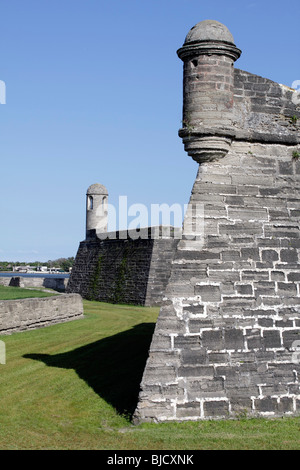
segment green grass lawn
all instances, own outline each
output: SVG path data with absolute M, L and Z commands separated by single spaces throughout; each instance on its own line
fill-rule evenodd
M 13 300 L 26 298 L 39 297 L 46 297 L 54 295 L 57 295 L 57 293 L 52 293 L 41 290 L 35 289 L 37 290 L 17 287 L 5 286 L 0 285 L 0 300 Z
M 300 418 L 234 420 L 132 425 L 129 418 L 135 407 L 141 378 L 158 312 L 157 308 L 132 307 L 84 301 L 86 318 L 35 330 L 0 337 L 6 346 L 6 365 L 0 365 L 0 449 L 29 450 L 50 449 L 73 450 L 89 449 L 96 450 L 175 450 L 300 449 Z

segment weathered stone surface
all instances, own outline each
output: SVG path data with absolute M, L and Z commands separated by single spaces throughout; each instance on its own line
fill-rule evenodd
M 34 298 L 15 300 L 10 300 L 0 301 L 0 334 L 9 334 L 14 332 L 28 330 L 81 318 L 83 318 L 83 305 L 81 296 L 77 294 L 61 294 L 61 295 L 42 298 Z
M 165 295 L 174 308 L 175 316 L 187 327 L 184 333 L 175 328 L 168 333 L 170 340 L 166 351 L 179 353 L 173 384 L 180 384 L 184 391 L 180 399 L 160 396 L 160 407 L 165 403 L 167 411 L 171 400 L 174 413 L 167 417 L 161 412 L 155 416 L 156 421 L 224 418 L 240 416 L 280 416 L 300 413 L 300 275 L 300 232 L 299 228 L 300 200 L 299 188 L 300 178 L 299 161 L 292 157 L 299 152 L 300 137 L 299 130 L 300 107 L 292 102 L 293 91 L 270 80 L 227 66 L 230 61 L 223 45 L 216 49 L 212 39 L 209 59 L 203 51 L 202 44 L 195 41 L 190 48 L 186 42 L 178 54 L 184 61 L 184 101 L 183 118 L 186 122 L 185 129 L 180 131 L 187 152 L 200 164 L 189 202 L 190 209 L 198 203 L 204 204 L 203 241 L 201 248 L 193 248 L 193 242 L 179 241 Z M 231 134 L 231 143 L 223 155 L 217 148 L 209 154 L 201 136 L 223 136 Z M 232 91 L 232 99 L 223 118 L 218 107 L 221 96 L 216 90 L 222 89 L 221 83 L 224 77 L 230 87 L 226 88 L 227 98 Z M 136 421 L 144 421 L 149 417 L 142 393 L 147 381 L 143 380 L 141 394 L 135 415 Z M 160 386 L 167 385 L 167 380 L 161 374 L 158 379 Z M 153 343 L 160 334 L 159 328 L 154 332 Z M 181 273 L 186 262 L 189 266 L 183 277 Z M 149 357 L 144 377 L 152 361 Z M 188 209 L 185 224 L 189 221 L 190 213 Z M 201 266 L 201 280 L 196 270 Z M 205 102 L 210 104 L 209 110 L 204 106 Z M 153 399 L 148 395 L 148 404 Z M 223 54 L 223 66 L 220 60 Z
M 170 275 L 171 263 L 179 240 L 175 238 L 160 238 L 156 239 L 146 238 L 133 239 L 128 236 L 124 239 L 108 239 L 102 240 L 96 237 L 81 242 L 77 253 L 75 262 L 66 291 L 70 293 L 78 293 L 85 299 L 102 301 L 114 303 L 124 303 L 150 306 L 155 305 L 161 305 L 168 279 Z

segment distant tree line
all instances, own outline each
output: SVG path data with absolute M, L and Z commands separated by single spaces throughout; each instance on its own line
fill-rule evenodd
M 17 261 L 13 262 L 5 261 L 0 261 L 0 271 L 12 271 L 14 266 L 29 266 L 37 268 L 41 266 L 47 266 L 47 268 L 55 268 L 60 269 L 65 272 L 68 272 L 73 265 L 75 260 L 73 256 L 68 258 L 59 258 L 55 260 L 49 260 L 45 262 L 44 261 L 26 262 L 21 262 Z

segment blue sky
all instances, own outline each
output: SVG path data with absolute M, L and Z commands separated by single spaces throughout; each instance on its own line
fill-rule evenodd
M 213 19 L 224 23 L 233 35 L 237 46 L 243 51 L 236 67 L 290 86 L 294 80 L 300 80 L 299 51 L 300 0 L 275 1 L 162 0 L 0 0 L 1 16 L 0 39 L 0 79 L 6 83 L 6 105 L 0 105 L 0 144 L 1 166 L 0 201 L 1 226 L 0 239 L 0 260 L 23 261 L 45 260 L 76 255 L 79 242 L 85 238 L 85 193 L 89 185 L 98 182 L 108 187 L 110 203 L 118 207 L 118 196 L 128 196 L 128 204 L 188 203 L 197 168 L 196 163 L 186 155 L 177 133 L 181 125 L 182 95 L 182 63 L 176 54 L 190 28 L 203 19 Z

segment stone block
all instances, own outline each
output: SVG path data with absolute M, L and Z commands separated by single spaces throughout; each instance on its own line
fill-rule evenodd
M 244 206 L 244 198 L 241 196 L 226 196 L 225 199 L 225 203 L 230 206 Z
M 298 255 L 297 250 L 293 249 L 284 249 L 280 251 L 280 258 L 282 262 L 289 263 L 297 263 L 298 261 Z
M 291 329 L 287 329 L 282 333 L 283 341 L 283 347 L 288 349 L 291 350 L 299 351 L 300 341 L 300 329 L 298 328 L 289 328 Z
M 176 380 L 176 376 L 175 367 L 173 366 L 169 366 L 156 364 L 155 366 L 149 367 L 146 370 L 143 379 L 146 383 L 158 383 L 174 382 Z
M 186 380 L 186 388 L 187 396 L 189 400 L 198 400 L 203 398 L 212 397 L 225 397 L 226 393 L 224 387 L 224 382 L 223 378 L 219 377 L 214 377 L 212 378 L 198 379 L 196 380 L 192 378 Z
M 275 329 L 271 330 L 264 330 L 263 335 L 264 344 L 266 348 L 279 348 L 283 345 L 281 345 L 280 331 Z
M 223 262 L 224 261 L 233 261 L 240 260 L 241 256 L 241 255 L 240 251 L 234 250 L 229 250 L 227 251 L 223 251 L 221 254 Z
M 248 349 L 257 349 L 262 347 L 262 341 L 261 330 L 259 329 L 249 329 L 251 330 L 246 330 L 246 337 L 247 345 Z M 272 324 L 273 326 L 273 321 Z
M 253 294 L 253 289 L 251 284 L 237 284 L 235 285 L 235 289 L 237 293 L 237 294 L 242 295 L 248 295 L 252 296 Z
M 176 366 L 180 365 L 180 361 L 179 352 L 175 350 L 176 351 L 173 350 L 169 351 L 160 351 L 150 352 L 149 355 L 151 362 L 154 366 L 159 366 L 163 365 L 170 366 Z
M 233 397 L 231 400 L 231 408 L 233 413 L 235 414 L 236 418 L 241 418 L 250 416 L 252 412 L 252 402 L 251 398 L 245 397 Z
M 206 330 L 202 332 L 202 341 L 203 347 L 207 348 L 207 349 L 215 351 L 224 349 L 224 341 L 223 334 L 222 330 Z
M 221 301 L 221 297 L 220 286 L 216 285 L 196 285 L 195 288 L 195 295 L 200 295 L 203 302 L 219 302 Z
M 271 280 L 274 281 L 285 281 L 285 273 L 281 271 L 272 271 L 271 274 Z M 288 280 L 290 280 L 289 278 Z
M 298 395 L 300 394 L 300 385 L 299 383 L 296 383 L 292 384 L 288 384 L 288 392 L 289 394 Z
M 263 230 L 261 224 L 254 223 L 250 223 L 247 221 L 248 222 L 241 223 L 237 222 L 233 224 L 229 224 L 221 223 L 219 225 L 219 231 L 220 235 L 243 235 L 241 234 L 250 235 L 248 234 L 255 235 L 261 235 Z
M 292 175 L 293 173 L 293 163 L 292 161 L 288 162 L 283 161 L 279 162 L 278 161 L 278 166 L 279 174 L 284 175 Z
M 257 321 L 259 326 L 264 327 L 270 328 L 274 326 L 274 320 L 271 318 L 258 318 L 258 320 Z
M 200 330 L 204 328 L 212 328 L 213 326 L 213 321 L 208 319 L 202 319 L 198 318 L 196 319 L 189 319 L 188 324 L 189 332 L 192 333 L 200 333 Z
M 263 250 L 262 253 L 262 260 L 265 261 L 277 261 L 279 258 L 278 253 L 274 250 Z
M 262 395 L 264 396 L 268 396 L 277 395 L 275 396 L 282 395 L 287 395 L 289 391 L 289 389 L 288 384 L 274 383 L 273 384 L 265 385 L 265 384 L 260 386 Z
M 231 352 L 230 357 L 231 359 L 232 371 L 236 371 L 234 372 L 237 373 L 240 371 L 240 364 L 244 364 L 248 362 L 250 363 L 254 363 L 256 359 L 257 353 L 258 352 L 248 351 L 233 351 L 235 352 Z
M 236 282 L 240 281 L 240 272 L 236 271 L 232 271 L 228 270 L 228 271 L 220 269 L 216 270 L 217 269 L 210 269 L 210 280 L 213 282 Z M 221 265 L 220 268 L 222 267 Z
M 293 412 L 293 399 L 290 397 L 281 397 L 278 405 L 278 409 L 279 413 L 289 413 Z
M 222 282 L 220 288 L 221 286 L 221 290 L 223 294 L 223 295 L 227 296 L 228 295 L 235 295 L 236 293 L 233 282 Z
M 174 337 L 174 348 L 177 349 L 185 349 L 198 348 L 201 346 L 200 341 L 200 335 L 195 335 L 191 336 L 185 335 L 179 335 Z
M 283 210 L 282 209 L 280 210 L 269 210 L 269 219 L 270 221 L 274 221 L 281 220 L 279 219 L 285 220 L 289 218 L 289 214 L 287 209 Z
M 156 333 L 153 337 L 150 348 L 150 351 L 161 350 L 166 350 L 171 349 L 171 337 L 168 335 L 164 335 Z
M 277 291 L 278 295 L 283 296 L 296 296 L 297 294 L 297 287 L 294 283 L 290 283 L 278 282 L 277 285 Z
M 244 347 L 244 339 L 242 330 L 236 329 L 225 329 L 224 334 L 225 349 L 230 350 L 236 350 L 243 349 Z
M 268 214 L 266 209 L 259 209 L 256 207 L 251 208 L 241 207 L 243 208 L 237 207 L 231 207 L 233 208 L 228 208 L 228 216 L 229 220 L 246 221 L 256 221 L 260 220 L 264 221 L 268 221 Z
M 292 273 L 288 273 L 287 278 L 289 282 L 300 282 L 300 272 L 290 272 Z
M 212 400 L 210 401 L 205 401 L 203 405 L 204 415 L 205 418 L 212 417 L 212 418 L 219 417 L 228 418 L 229 414 L 229 404 L 227 401 L 221 400 Z
M 166 334 L 174 332 L 181 333 L 185 333 L 186 327 L 185 329 L 185 324 L 183 321 L 176 317 L 160 317 L 157 322 L 156 324 L 157 332 L 161 333 L 162 334 Z
M 232 308 L 239 309 L 241 311 L 244 309 L 250 309 L 254 307 L 255 305 L 255 298 L 246 296 L 247 297 L 237 296 L 223 296 L 223 301 L 224 303 L 222 307 L 222 308 L 224 312 L 225 304 L 228 308 Z
M 242 281 L 247 280 L 251 281 L 256 280 L 268 280 L 269 278 L 269 272 L 267 271 L 262 271 L 248 270 L 244 270 L 242 273 Z
M 300 210 L 296 209 L 292 209 L 290 212 L 290 216 L 291 218 L 295 218 L 299 220 L 300 216 Z
M 185 305 L 183 308 L 183 312 L 185 313 L 188 313 L 194 315 L 196 315 L 203 314 L 204 310 L 204 308 L 202 304 L 193 304 L 189 305 Z
M 182 404 L 177 404 L 176 411 L 176 417 L 179 418 L 195 418 L 200 417 L 200 403 L 198 402 L 190 402 Z
M 211 364 L 221 364 L 228 363 L 230 358 L 229 353 L 230 352 L 225 352 L 219 353 L 211 352 L 207 354 L 208 360 L 208 362 Z
M 163 421 L 167 419 L 175 418 L 175 414 L 174 405 L 167 401 L 161 402 L 157 402 L 147 402 L 139 407 L 135 414 L 134 421 L 136 422 L 143 421 L 147 422 L 156 421 Z
M 267 398 L 255 399 L 254 402 L 254 407 L 256 411 L 263 412 L 274 413 L 278 411 L 277 399 L 275 398 L 265 397 Z
M 192 349 L 183 349 L 181 353 L 181 362 L 183 366 L 190 365 L 188 366 L 203 365 L 207 364 L 207 353 L 206 349 L 202 348 L 194 348 Z

